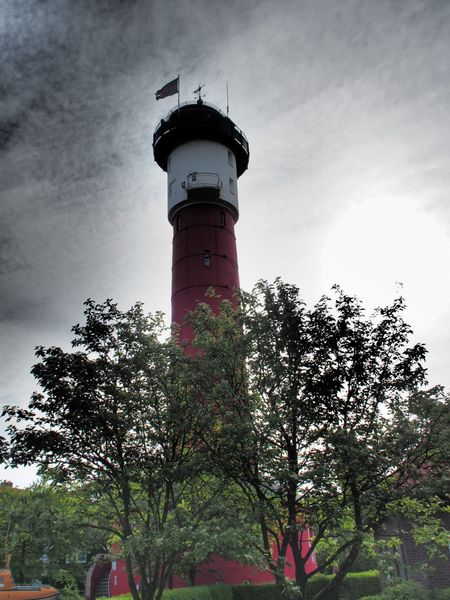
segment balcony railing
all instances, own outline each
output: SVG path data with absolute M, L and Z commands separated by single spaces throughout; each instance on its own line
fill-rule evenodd
M 183 108 L 188 107 L 198 108 L 198 102 L 189 101 L 181 103 L 179 106 L 173 108 L 160 122 L 155 129 L 153 137 L 153 145 L 156 147 L 163 137 L 171 132 L 179 126 L 178 121 L 172 121 L 171 117 L 179 115 L 183 113 Z M 228 134 L 231 134 L 233 138 L 244 150 L 248 155 L 249 149 L 248 141 L 242 130 L 235 125 L 228 116 L 223 113 L 218 107 L 211 103 L 204 102 L 201 106 L 212 109 L 224 119 L 226 126 L 222 125 L 222 129 L 226 130 Z

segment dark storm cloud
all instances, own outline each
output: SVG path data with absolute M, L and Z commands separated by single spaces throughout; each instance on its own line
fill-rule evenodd
M 225 31 L 224 20 L 229 11 L 216 2 L 171 2 L 140 0 L 124 2 L 100 0 L 93 1 L 50 0 L 38 2 L 10 2 L 3 17 L 2 76 L 5 93 L 0 100 L 0 112 L 3 124 L 1 131 L 4 149 L 14 153 L 14 165 L 9 165 L 6 186 L 10 186 L 23 181 L 24 169 L 19 157 L 21 149 L 35 150 L 35 157 L 25 165 L 27 175 L 57 183 L 76 178 L 83 179 L 103 174 L 119 164 L 118 147 L 105 153 L 105 145 L 113 145 L 114 128 L 128 119 L 131 123 L 146 93 L 148 103 L 152 101 L 155 89 L 184 64 L 187 48 L 192 68 L 218 44 Z
M 16 116 L 16 120 L 12 120 L 0 122 L 0 153 L 4 149 L 12 137 L 15 131 L 19 125 L 19 120 Z
M 20 248 L 16 239 L 11 231 L 7 231 L 5 227 L 3 227 L 3 231 L 0 232 L 0 276 L 6 274 L 24 269 L 27 265 L 25 260 L 21 256 Z M 0 304 L 1 306 L 1 299 Z
M 121 261 L 120 249 L 127 221 L 148 202 L 148 173 L 151 167 L 151 134 L 154 124 L 154 92 L 168 78 L 179 72 L 195 71 L 233 26 L 235 31 L 244 26 L 249 12 L 237 2 L 222 3 L 208 0 L 169 2 L 162 0 L 28 0 L 3 2 L 0 24 L 2 79 L 0 98 L 0 188 L 2 215 L 0 226 L 0 270 L 3 292 L 0 298 L 0 315 L 4 321 L 32 314 L 34 305 L 37 318 L 52 322 L 72 292 L 76 302 L 81 289 L 93 288 L 103 277 L 98 268 L 108 270 L 105 254 L 113 264 Z

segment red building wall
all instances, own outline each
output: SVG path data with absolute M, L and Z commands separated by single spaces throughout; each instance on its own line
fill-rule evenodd
M 216 554 L 212 554 L 206 562 L 200 567 L 195 579 L 195 585 L 209 585 L 219 583 L 230 585 L 272 583 L 275 579 L 269 571 L 262 571 L 251 565 L 244 565 L 234 560 L 226 559 Z M 124 561 L 113 561 L 111 568 L 109 586 L 111 596 L 128 593 L 129 589 Z M 291 549 L 287 548 L 285 574 L 290 579 L 295 579 L 294 563 Z M 169 583 L 170 588 L 187 587 L 187 582 L 178 576 L 174 576 Z M 316 568 L 316 557 L 314 552 L 306 566 L 307 573 Z M 310 546 L 309 542 L 305 541 L 302 546 L 302 557 L 308 551 Z M 136 576 L 136 582 L 139 583 L 139 576 Z

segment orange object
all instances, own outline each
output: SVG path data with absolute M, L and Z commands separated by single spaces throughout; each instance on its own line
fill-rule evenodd
M 48 585 L 44 585 L 39 582 L 34 582 L 30 584 L 20 585 L 16 585 L 11 573 L 8 569 L 0 569 L 0 600 L 39 600 L 56 599 L 59 593 L 57 589 Z

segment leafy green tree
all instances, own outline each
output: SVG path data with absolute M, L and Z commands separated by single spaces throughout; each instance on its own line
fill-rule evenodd
M 216 532 L 226 527 L 227 518 L 238 527 L 227 498 L 229 484 L 205 469 L 204 452 L 195 439 L 195 433 L 203 429 L 208 413 L 190 376 L 190 360 L 167 333 L 161 315 L 145 315 L 139 303 L 123 313 L 111 300 L 99 305 L 89 299 L 86 304 L 84 325 L 74 326 L 73 352 L 66 352 L 56 347 L 36 349 L 40 361 L 31 369 L 43 391 L 33 395 L 28 408 L 6 407 L 3 414 L 11 421 L 9 433 L 11 439 L 10 460 L 13 464 L 37 463 L 46 476 L 74 487 L 81 486 L 91 498 L 85 518 L 86 525 L 108 532 L 125 559 L 129 586 L 134 600 L 159 599 L 170 574 L 199 562 L 226 540 Z M 137 568 L 141 578 L 139 591 L 133 579 Z
M 84 567 L 77 562 L 77 554 L 101 549 L 105 542 L 104 536 L 94 535 L 79 524 L 79 494 L 70 493 L 65 489 L 41 483 L 26 489 L 16 488 L 4 481 L 0 486 L 0 546 L 4 563 L 10 567 L 16 580 L 23 582 L 37 579 L 43 580 L 59 587 L 70 581 L 81 587 L 84 582 L 85 572 Z
M 196 345 L 203 350 L 197 364 L 197 375 L 204 400 L 210 407 L 214 424 L 202 438 L 224 474 L 239 484 L 253 506 L 258 507 L 263 549 L 268 564 L 282 585 L 282 567 L 287 548 L 291 548 L 294 559 L 296 593 L 303 599 L 308 598 L 308 579 L 333 564 L 336 575 L 326 588 L 316 595 L 317 600 L 324 598 L 338 588 L 356 560 L 366 540 L 385 518 L 389 502 L 409 494 L 420 482 L 413 476 L 434 458 L 442 427 L 442 415 L 430 414 L 431 422 L 420 427 L 411 425 L 415 389 L 425 381 L 423 345 L 409 345 L 411 330 L 402 317 L 404 302 L 399 298 L 389 307 L 379 309 L 368 319 L 359 301 L 334 287 L 332 299 L 324 297 L 310 310 L 295 287 L 278 280 L 273 284 L 259 282 L 252 294 L 242 294 L 236 311 L 225 301 L 220 314 L 216 317 L 207 305 L 200 305 L 190 318 L 190 324 L 196 332 Z M 308 574 L 306 563 L 319 547 L 327 558 Z M 273 559 L 270 549 L 274 540 L 278 547 L 279 560 Z M 301 552 L 302 542 L 310 543 L 305 557 Z M 308 526 L 314 529 L 314 538 L 307 539 Z

